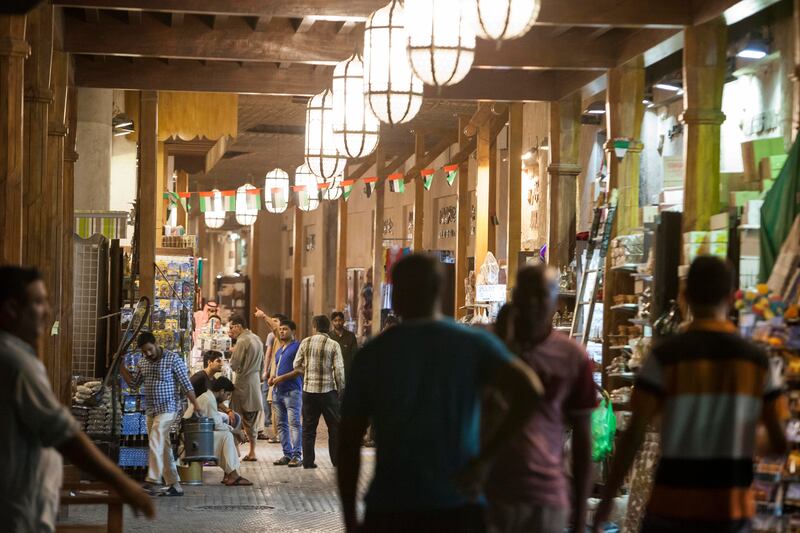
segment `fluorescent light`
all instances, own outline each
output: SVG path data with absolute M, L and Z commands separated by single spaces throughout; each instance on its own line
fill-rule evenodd
M 601 115 L 606 113 L 605 109 L 590 109 L 592 110 L 588 110 L 588 114 Z
M 595 101 L 590 104 L 585 111 L 585 114 L 596 115 L 600 115 L 605 114 L 606 110 L 604 102 L 600 101 Z
M 654 85 L 654 87 L 663 90 L 678 92 L 682 91 L 682 88 L 678 85 L 673 84 L 669 83 L 659 83 Z
M 740 51 L 737 55 L 737 57 L 748 59 L 761 59 L 767 56 L 766 51 L 761 50 L 749 49 L 745 49 Z

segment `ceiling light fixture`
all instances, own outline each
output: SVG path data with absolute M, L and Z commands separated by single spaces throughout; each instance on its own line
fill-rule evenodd
M 265 207 L 268 212 L 273 213 L 283 213 L 286 209 L 288 205 L 289 189 L 289 177 L 287 173 L 280 168 L 276 168 L 267 173 L 265 177 L 264 189 Z
M 408 38 L 404 25 L 403 4 L 398 0 L 392 0 L 388 5 L 371 14 L 366 23 L 364 33 L 364 53 L 365 95 L 367 103 L 380 121 L 392 125 L 408 122 L 416 116 L 422 106 L 423 82 L 414 75 L 409 64 L 407 48 Z
M 755 38 L 751 36 L 748 39 L 744 47 L 737 53 L 737 57 L 747 59 L 751 59 L 755 60 L 762 59 L 769 54 L 769 45 L 763 38 Z
M 331 90 L 327 89 L 316 95 L 308 102 L 306 116 L 305 147 L 305 163 L 313 174 L 324 179 L 329 179 L 341 173 L 344 169 L 347 159 L 341 155 L 337 149 L 333 129 L 333 98 Z
M 246 226 L 250 226 L 256 222 L 258 215 L 259 208 L 256 187 L 248 183 L 239 187 L 236 192 L 235 207 L 235 216 L 237 223 Z
M 332 201 L 338 200 L 342 195 L 342 190 L 341 183 L 343 179 L 343 175 L 339 175 L 330 180 L 325 180 L 321 183 L 330 183 L 330 185 L 322 190 L 322 195 L 323 199 L 327 200 Z
M 683 90 L 680 84 L 676 82 L 661 82 L 663 83 L 658 83 L 653 86 L 655 88 L 668 91 L 682 93 Z
M 601 101 L 595 101 L 590 104 L 585 111 L 586 114 L 595 115 L 601 115 L 606 113 L 605 103 Z
M 332 106 L 333 114 L 333 131 L 336 148 L 341 154 L 351 158 L 359 158 L 367 156 L 376 149 L 379 139 L 380 122 L 370 108 L 365 105 L 364 96 L 365 85 L 364 80 L 364 66 L 360 56 L 356 53 L 346 60 L 338 63 L 334 69 L 332 86 L 333 98 Z
M 315 210 L 320 205 L 320 196 L 317 184 L 317 179 L 305 163 L 296 169 L 295 174 L 295 187 L 303 187 L 297 191 L 298 206 L 301 210 L 306 212 Z
M 207 227 L 212 229 L 216 229 L 220 228 L 224 225 L 226 217 L 226 213 L 221 192 L 217 189 L 213 189 L 210 201 L 211 209 L 206 209 L 204 213 L 204 220 Z
M 477 35 L 482 38 L 496 41 L 513 39 L 523 36 L 531 29 L 537 18 L 541 7 L 541 0 L 470 0 L 471 7 L 474 11 Z

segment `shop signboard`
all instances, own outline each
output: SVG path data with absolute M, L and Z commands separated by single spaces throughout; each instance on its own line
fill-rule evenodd
M 492 285 L 476 285 L 476 302 L 506 302 L 506 295 L 507 285 L 503 284 L 496 284 Z

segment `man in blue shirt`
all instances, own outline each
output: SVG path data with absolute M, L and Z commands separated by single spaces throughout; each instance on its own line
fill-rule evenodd
M 485 530 L 480 489 L 489 461 L 522 425 L 533 410 L 542 391 L 541 383 L 530 369 L 512 356 L 498 339 L 483 331 L 470 329 L 441 318 L 439 310 L 443 276 L 437 259 L 414 253 L 398 262 L 392 272 L 393 283 L 392 306 L 402 323 L 383 332 L 369 343 L 356 355 L 343 401 L 338 478 L 347 531 L 381 532 L 428 531 L 481 532 Z M 366 497 L 366 513 L 363 528 L 359 530 L 356 514 L 356 487 L 359 473 L 361 440 L 369 422 L 374 425 L 377 456 L 375 474 Z M 497 431 L 480 449 L 480 394 L 490 386 L 506 392 L 509 408 Z
M 300 343 L 295 339 L 296 325 L 292 320 L 282 320 L 277 332 L 281 346 L 275 354 L 276 377 L 269 378 L 268 384 L 273 387 L 273 404 L 276 414 L 276 424 L 283 451 L 283 457 L 272 464 L 280 466 L 287 465 L 292 468 L 302 465 L 302 431 L 300 417 L 302 406 L 302 374 L 294 369 L 294 361 Z

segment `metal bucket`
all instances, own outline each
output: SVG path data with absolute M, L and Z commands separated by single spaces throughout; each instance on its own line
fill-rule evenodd
M 195 486 L 203 485 L 203 466 L 201 462 L 192 462 L 185 465 L 179 465 L 177 468 L 180 480 L 184 485 Z
M 211 418 L 203 417 L 199 417 L 193 419 L 185 420 L 183 425 L 184 441 L 184 455 L 183 459 L 185 462 L 206 461 L 216 461 L 217 458 L 214 453 L 214 423 Z

